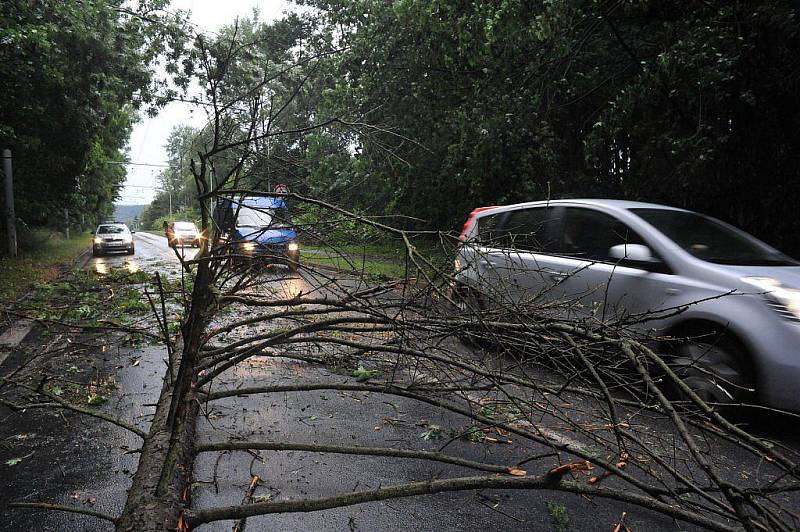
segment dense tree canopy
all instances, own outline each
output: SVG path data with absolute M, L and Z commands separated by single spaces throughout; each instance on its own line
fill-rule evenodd
M 96 0 L 81 2 L 64 2 L 53 0 L 29 0 L 0 3 L 0 74 L 3 101 L 0 107 L 0 146 L 13 149 L 17 214 L 27 225 L 51 224 L 54 212 L 69 208 L 75 220 L 84 215 L 88 221 L 110 214 L 113 201 L 125 177 L 124 167 L 109 161 L 122 161 L 138 109 L 150 109 L 175 93 L 164 81 L 153 74 L 157 61 L 171 74 L 179 73 L 186 38 L 181 15 L 165 11 L 169 0 L 145 0 L 132 4 L 119 0 Z M 186 79 L 175 76 L 179 86 Z
M 309 0 L 346 50 L 330 65 L 337 82 L 325 102 L 343 112 L 383 126 L 386 133 L 359 139 L 357 154 L 326 179 L 343 190 L 365 178 L 377 192 L 364 207 L 388 204 L 391 211 L 421 217 L 432 227 L 455 228 L 473 206 L 557 197 L 598 196 L 646 200 L 693 208 L 727 219 L 792 252 L 800 252 L 797 218 L 792 215 L 800 190 L 793 147 L 798 145 L 800 106 L 800 53 L 797 13 L 792 4 L 776 2 L 682 2 L 579 0 L 537 3 L 518 0 L 495 2 L 402 0 L 397 2 Z
M 302 0 L 309 9 L 266 24 L 256 16 L 238 21 L 214 35 L 194 36 L 190 52 L 179 19 L 165 11 L 166 0 L 139 2 L 133 13 L 119 0 L 63 4 L 47 1 L 2 4 L 2 71 L 5 99 L 0 111 L 0 138 L 15 151 L 21 218 L 40 224 L 56 204 L 94 215 L 105 213 L 124 176 L 122 168 L 107 162 L 121 159 L 137 108 L 170 98 L 169 88 L 151 74 L 156 57 L 183 86 L 194 73 L 202 78 L 201 104 L 207 111 L 212 93 L 228 108 L 226 128 L 233 134 L 257 107 L 272 130 L 260 132 L 247 166 L 237 170 L 241 183 L 268 189 L 277 182 L 375 214 L 401 214 L 423 227 L 456 228 L 474 206 L 558 197 L 597 196 L 646 200 L 688 207 L 724 218 L 795 254 L 800 252 L 799 223 L 793 215 L 793 201 L 800 196 L 795 150 L 800 132 L 800 51 L 796 3 L 711 1 L 702 3 L 602 0 L 524 1 Z M 184 158 L 161 177 L 177 204 L 186 203 L 194 193 Z M 151 218 L 166 214 L 169 198 L 157 198 Z M 222 155 L 211 159 L 219 175 L 228 173 Z

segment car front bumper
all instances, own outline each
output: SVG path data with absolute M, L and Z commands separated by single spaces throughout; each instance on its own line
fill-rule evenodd
M 299 258 L 299 249 L 289 250 L 287 245 L 256 245 L 253 247 L 244 245 L 240 245 L 238 251 L 239 254 L 243 255 L 252 260 L 267 263 L 285 263 L 298 262 Z
M 133 242 L 128 243 L 122 242 L 105 242 L 99 244 L 93 242 L 93 250 L 96 252 L 104 252 L 125 251 L 129 251 L 134 248 Z

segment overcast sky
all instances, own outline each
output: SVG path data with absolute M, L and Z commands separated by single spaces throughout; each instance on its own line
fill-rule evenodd
M 134 163 L 162 165 L 166 163 L 166 152 L 164 148 L 169 133 L 174 126 L 185 124 L 200 127 L 206 122 L 206 116 L 203 110 L 189 104 L 174 102 L 162 109 L 156 118 L 143 117 L 141 121 L 134 126 L 130 142 L 129 160 Z M 172 0 L 172 8 L 191 11 L 191 20 L 197 30 L 204 33 L 217 31 L 221 26 L 231 23 L 238 16 L 246 16 L 251 14 L 253 8 L 259 8 L 261 20 L 268 21 L 276 19 L 293 6 L 286 0 Z M 122 191 L 118 204 L 147 204 L 152 200 L 157 183 L 156 176 L 162 169 L 156 166 L 129 165 L 125 186 Z

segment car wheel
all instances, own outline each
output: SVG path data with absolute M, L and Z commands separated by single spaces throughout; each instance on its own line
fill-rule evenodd
M 100 257 L 102 256 L 102 252 L 98 249 L 93 247 L 92 252 L 93 257 Z
M 755 398 L 755 385 L 753 375 L 746 361 L 746 354 L 738 342 L 723 333 L 716 333 L 685 340 L 677 346 L 674 359 L 670 362 L 674 371 L 692 391 L 707 403 L 715 403 L 718 410 L 726 410 L 726 406 L 752 402 Z M 676 395 L 680 400 L 690 401 L 690 397 L 675 384 Z
M 128 251 L 127 255 L 134 255 L 135 253 L 135 248 L 132 246 Z

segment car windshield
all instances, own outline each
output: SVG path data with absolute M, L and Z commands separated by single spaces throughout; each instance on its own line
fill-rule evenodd
M 712 218 L 692 212 L 665 209 L 645 208 L 636 208 L 631 210 L 672 240 L 683 249 L 697 258 L 709 262 L 719 264 L 749 266 L 798 266 L 798 262 L 744 232 L 734 228 Z
M 98 228 L 97 233 L 100 234 L 115 234 L 126 233 L 128 229 L 124 226 L 114 225 L 103 225 Z
M 273 213 L 273 209 L 257 209 L 244 205 L 240 205 L 236 225 L 242 227 L 252 227 L 265 228 L 269 226 L 272 221 Z
M 174 227 L 175 230 L 184 231 L 191 231 L 196 232 L 197 230 L 195 224 L 190 222 L 175 222 Z

